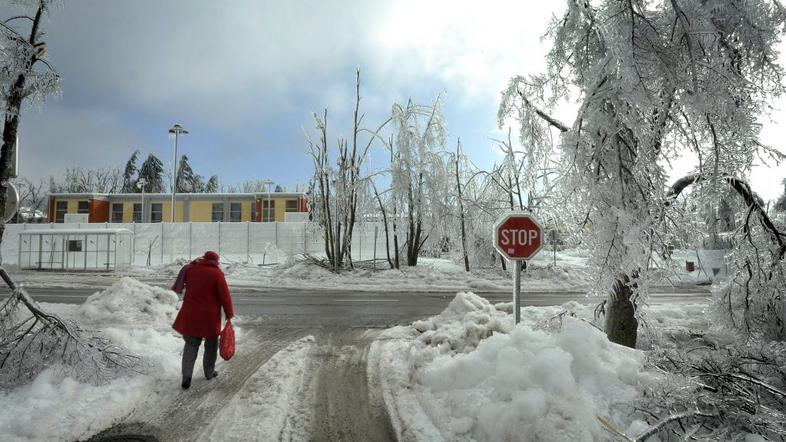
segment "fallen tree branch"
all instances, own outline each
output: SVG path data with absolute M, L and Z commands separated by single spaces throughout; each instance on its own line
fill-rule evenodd
M 11 289 L 11 294 L 0 307 L 0 379 L 0 384 L 12 384 L 29 380 L 45 368 L 55 365 L 70 367 L 71 375 L 78 379 L 94 382 L 104 382 L 117 370 L 126 370 L 138 372 L 137 366 L 140 361 L 138 356 L 127 354 L 108 340 L 94 335 L 83 330 L 76 324 L 44 311 L 25 289 L 15 283 L 4 268 L 0 267 L 0 277 Z M 22 304 L 29 312 L 31 316 L 18 319 L 17 310 Z

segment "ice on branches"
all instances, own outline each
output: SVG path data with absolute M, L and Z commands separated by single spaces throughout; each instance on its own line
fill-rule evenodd
M 139 358 L 127 353 L 107 340 L 85 331 L 73 322 L 64 320 L 57 316 L 46 312 L 29 296 L 23 288 L 14 286 L 12 294 L 0 306 L 0 386 L 10 386 L 27 382 L 47 368 L 59 369 L 63 374 L 84 382 L 102 383 L 127 370 L 138 370 Z M 4 269 L 0 268 L 5 280 L 10 281 Z

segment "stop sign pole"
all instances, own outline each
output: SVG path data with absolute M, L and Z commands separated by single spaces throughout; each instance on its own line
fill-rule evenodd
M 539 222 L 529 213 L 514 213 L 505 214 L 495 225 L 493 243 L 496 250 L 505 258 L 515 262 L 515 266 L 513 274 L 514 282 L 514 289 L 513 293 L 515 324 L 520 323 L 521 293 L 521 286 L 520 281 L 522 268 L 526 268 L 526 262 L 537 254 L 542 247 L 543 230 Z

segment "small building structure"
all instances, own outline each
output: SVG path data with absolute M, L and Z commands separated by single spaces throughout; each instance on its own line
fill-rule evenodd
M 175 203 L 175 222 L 286 222 L 290 217 L 286 214 L 295 213 L 305 213 L 296 219 L 308 219 L 309 203 L 306 193 L 300 192 L 264 192 L 262 193 L 177 193 Z M 50 195 L 49 208 L 49 223 L 64 223 L 69 214 L 82 214 L 87 216 L 87 223 L 146 223 L 171 222 L 171 193 L 125 193 L 105 194 L 83 193 L 56 193 Z
M 87 271 L 109 271 L 129 266 L 132 261 L 133 234 L 129 229 L 105 228 L 91 228 L 89 229 L 36 229 L 24 230 L 19 233 L 19 249 L 18 262 L 21 269 L 54 270 Z

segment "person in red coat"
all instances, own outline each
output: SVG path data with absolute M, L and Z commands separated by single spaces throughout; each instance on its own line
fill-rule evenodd
M 209 380 L 217 376 L 215 369 L 218 346 L 218 339 L 221 329 L 221 307 L 227 319 L 231 319 L 234 315 L 231 297 L 224 275 L 219 266 L 219 255 L 209 250 L 204 256 L 193 261 L 182 269 L 173 289 L 179 293 L 185 285 L 185 293 L 183 302 L 172 327 L 183 336 L 185 343 L 182 360 L 182 386 L 185 390 L 190 387 L 193 370 L 199 347 L 204 338 L 205 344 L 203 359 L 204 376 Z

